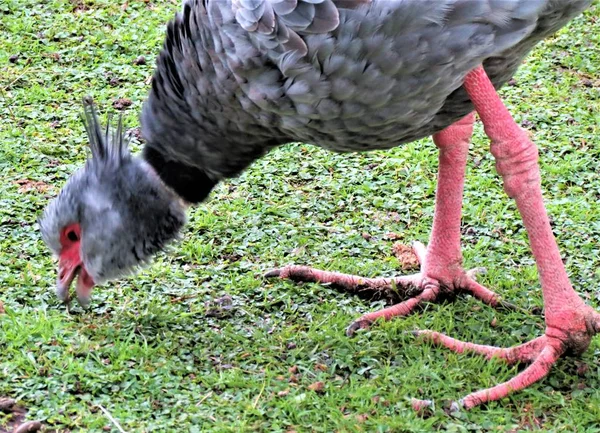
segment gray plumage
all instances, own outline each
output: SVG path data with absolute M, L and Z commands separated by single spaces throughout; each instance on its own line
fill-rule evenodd
M 216 179 L 234 176 L 276 145 L 294 141 L 309 143 L 340 152 L 390 148 L 431 135 L 467 114 L 473 108 L 461 86 L 466 74 L 481 62 L 496 86 L 500 87 L 510 79 L 523 59 L 536 43 L 559 29 L 590 4 L 590 0 L 342 0 L 208 0 L 203 2 L 190 0 L 170 26 L 164 48 L 159 57 L 152 90 L 144 106 L 142 120 L 143 133 L 149 144 L 170 158 L 200 168 Z
M 59 232 L 75 221 L 82 226 L 81 254 L 84 265 L 96 283 L 118 276 L 144 261 L 174 238 L 185 219 L 177 196 L 191 203 L 201 202 L 220 179 L 235 176 L 274 147 L 296 140 L 339 152 L 360 151 L 389 148 L 432 135 L 474 110 L 462 86 L 466 74 L 481 63 L 497 89 L 510 79 L 527 53 L 540 41 L 555 32 L 591 4 L 589 0 L 187 0 L 182 10 L 168 26 L 164 46 L 159 56 L 151 90 L 141 116 L 142 132 L 146 142 L 143 157 L 131 158 L 118 128 L 114 136 L 100 132 L 98 120 L 88 106 L 87 127 L 93 157 L 72 177 L 40 221 L 43 238 L 55 253 L 60 254 Z

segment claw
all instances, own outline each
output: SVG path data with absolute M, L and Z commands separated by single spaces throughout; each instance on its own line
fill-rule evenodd
M 0 411 L 5 412 L 9 412 L 16 403 L 16 400 L 9 398 L 0 398 Z
M 274 269 L 267 272 L 262 276 L 265 278 L 270 278 L 279 277 L 281 274 L 281 269 Z
M 497 305 L 497 308 L 506 311 L 517 311 L 529 313 L 529 312 L 515 304 L 502 300 L 500 300 Z
M 462 399 L 461 400 L 455 401 L 450 402 L 450 406 L 446 406 L 445 413 L 449 416 L 456 419 L 460 419 L 464 417 L 464 403 Z
M 346 333 L 347 337 L 353 337 L 356 331 L 360 329 L 368 329 L 372 322 L 368 320 L 363 320 L 359 319 L 355 321 L 346 329 Z
M 470 278 L 476 281 L 476 276 L 479 275 L 483 275 L 487 273 L 487 268 L 483 267 L 477 267 L 479 268 L 474 268 L 466 272 L 466 275 Z
M 464 403 L 462 399 L 461 400 L 455 401 L 452 402 L 449 409 L 449 414 L 453 416 L 457 414 L 461 411 L 464 406 Z

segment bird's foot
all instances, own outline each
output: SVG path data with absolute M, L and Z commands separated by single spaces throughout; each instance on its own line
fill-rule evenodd
M 465 271 L 459 266 L 440 266 L 436 256 L 428 255 L 427 248 L 421 243 L 416 241 L 413 245 L 413 250 L 421 266 L 421 272 L 412 275 L 389 278 L 370 278 L 334 272 L 320 270 L 305 266 L 291 265 L 267 272 L 264 277 L 278 277 L 299 282 L 315 282 L 329 285 L 359 296 L 372 299 L 385 299 L 394 305 L 375 312 L 368 313 L 352 323 L 347 329 L 347 334 L 351 336 L 359 329 L 366 328 L 381 317 L 385 320 L 408 315 L 425 303 L 443 300 L 454 299 L 458 293 L 466 293 L 493 307 L 509 309 L 516 309 L 514 305 L 501 300 L 498 295 L 476 282 L 475 275 L 479 272 L 483 272 L 481 268 Z
M 475 344 L 461 341 L 438 332 L 428 330 L 414 331 L 415 335 L 436 345 L 444 347 L 456 353 L 473 353 L 485 356 L 487 359 L 498 358 L 510 364 L 523 363 L 530 365 L 510 380 L 490 388 L 474 392 L 453 403 L 450 407 L 450 413 L 463 409 L 467 410 L 484 403 L 501 399 L 512 393 L 523 389 L 544 378 L 560 357 L 566 354 L 571 355 L 578 355 L 586 351 L 594 335 L 600 332 L 600 314 L 585 305 L 577 309 L 569 310 L 553 315 L 556 323 L 561 327 L 547 326 L 545 334 L 526 343 L 509 348 L 501 348 L 493 346 Z M 420 411 L 434 403 L 430 400 L 414 400 L 412 404 L 414 410 Z

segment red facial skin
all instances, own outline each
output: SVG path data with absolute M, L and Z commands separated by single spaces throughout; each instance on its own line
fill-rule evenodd
M 83 306 L 88 304 L 92 288 L 95 284 L 85 267 L 80 256 L 81 229 L 79 224 L 75 223 L 64 228 L 60 235 L 61 251 L 59 257 L 59 268 L 57 293 L 60 299 L 65 302 L 69 302 L 69 289 L 71 284 L 75 277 L 79 274 L 79 276 L 76 288 L 77 298 Z

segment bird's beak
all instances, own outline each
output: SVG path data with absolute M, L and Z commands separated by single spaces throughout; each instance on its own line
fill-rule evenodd
M 58 298 L 64 303 L 70 302 L 70 288 L 75 277 L 79 276 L 76 286 L 76 296 L 79 304 L 86 309 L 90 302 L 92 289 L 95 284 L 92 278 L 87 271 L 79 255 L 78 249 L 73 248 L 63 253 L 59 259 L 59 266 L 56 293 Z
M 94 281 L 85 268 L 82 265 L 79 275 L 76 287 L 76 294 L 78 302 L 82 307 L 87 308 L 90 303 L 92 290 L 95 284 Z

